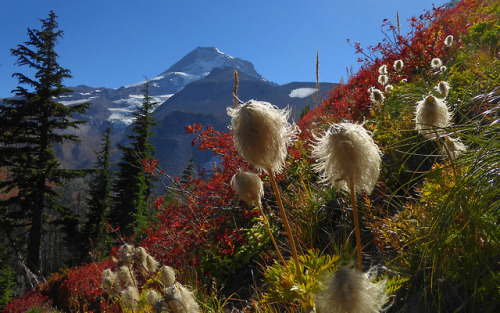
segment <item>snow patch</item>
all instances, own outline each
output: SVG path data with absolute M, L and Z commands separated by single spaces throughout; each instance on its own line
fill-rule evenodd
M 316 88 L 297 88 L 299 89 L 295 89 L 290 92 L 289 97 L 294 98 L 304 98 L 309 96 L 318 91 L 317 90 Z
M 57 101 L 60 102 L 62 104 L 66 106 L 69 105 L 79 104 L 82 103 L 87 102 L 95 98 L 97 98 L 97 96 L 94 96 L 89 98 L 77 100 L 61 101 Z
M 124 88 L 136 87 L 139 86 L 143 85 L 147 83 L 147 81 L 142 81 L 140 82 L 139 82 L 124 86 Z M 151 81 L 160 80 L 164 78 L 164 75 L 159 75 L 159 76 L 149 79 L 149 81 Z

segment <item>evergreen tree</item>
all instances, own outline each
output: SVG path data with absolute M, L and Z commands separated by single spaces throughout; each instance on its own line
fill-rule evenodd
M 96 172 L 92 178 L 88 180 L 89 194 L 87 201 L 89 211 L 84 229 L 85 238 L 83 240 L 85 246 L 82 252 L 89 252 L 93 248 L 101 253 L 105 254 L 108 249 L 109 242 L 105 226 L 107 219 L 109 216 L 112 204 L 112 194 L 111 196 L 112 181 L 110 165 L 111 143 L 111 123 L 108 121 L 103 134 L 103 138 L 101 144 L 101 150 L 97 152 L 97 159 L 95 163 Z
M 156 120 L 153 116 L 152 112 L 157 103 L 153 101 L 149 94 L 149 81 L 145 86 L 143 103 L 133 115 L 133 121 L 131 130 L 131 134 L 126 136 L 130 141 L 128 146 L 119 145 L 119 150 L 123 151 L 121 160 L 118 164 L 118 170 L 117 179 L 114 185 L 115 198 L 113 208 L 112 221 L 119 224 L 123 235 L 128 236 L 138 232 L 147 226 L 152 213 L 148 204 L 148 200 L 153 186 L 154 176 L 148 173 L 146 173 L 142 165 L 143 160 L 153 160 L 155 149 L 151 143 L 151 139 L 153 135 L 152 128 L 156 124 Z
M 56 100 L 72 91 L 63 85 L 63 80 L 70 77 L 70 71 L 61 67 L 58 63 L 58 55 L 55 51 L 55 47 L 63 33 L 58 27 L 57 16 L 51 11 L 48 18 L 43 20 L 41 30 L 28 29 L 29 40 L 11 51 L 12 55 L 18 58 L 16 65 L 27 66 L 34 71 L 33 78 L 18 72 L 12 75 L 19 80 L 19 86 L 13 91 L 15 98 L 5 100 L 0 106 L 0 166 L 7 168 L 10 172 L 10 179 L 0 183 L 0 188 L 7 192 L 18 190 L 17 194 L 5 200 L 0 201 L 0 210 L 2 226 L 9 231 L 20 228 L 27 229 L 27 265 L 35 274 L 41 271 L 40 256 L 40 247 L 43 227 L 47 220 L 47 213 L 61 212 L 65 214 L 69 211 L 56 203 L 57 194 L 54 190 L 54 186 L 61 185 L 63 181 L 82 174 L 82 172 L 60 169 L 53 150 L 53 145 L 69 141 L 77 142 L 77 136 L 63 133 L 66 128 L 76 128 L 84 122 L 72 118 L 75 113 L 84 113 L 89 104 L 65 106 Z

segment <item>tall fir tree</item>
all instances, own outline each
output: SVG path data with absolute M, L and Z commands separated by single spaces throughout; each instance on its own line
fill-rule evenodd
M 130 134 L 126 136 L 130 142 L 127 146 L 119 145 L 119 149 L 122 153 L 121 161 L 118 164 L 118 172 L 116 181 L 113 188 L 115 196 L 111 221 L 119 224 L 121 232 L 124 236 L 129 236 L 133 234 L 138 234 L 140 230 L 148 226 L 149 221 L 151 220 L 152 212 L 148 203 L 155 178 L 154 176 L 144 170 L 143 165 L 143 160 L 153 161 L 155 150 L 151 142 L 153 134 L 152 129 L 157 122 L 153 115 L 153 110 L 157 104 L 150 96 L 149 91 L 149 81 L 147 81 L 145 87 L 142 105 L 137 108 L 133 115 L 133 121 Z
M 88 209 L 89 210 L 83 233 L 84 237 L 82 241 L 84 245 L 82 252 L 86 253 L 93 249 L 105 255 L 111 241 L 106 230 L 106 225 L 108 217 L 111 212 L 112 202 L 112 181 L 110 155 L 111 155 L 111 123 L 108 121 L 104 131 L 100 150 L 96 152 L 95 173 L 88 181 L 89 191 L 89 195 L 87 199 Z
M 75 113 L 84 113 L 88 107 L 88 103 L 66 106 L 56 100 L 72 91 L 63 85 L 63 80 L 71 77 L 69 70 L 62 67 L 58 64 L 55 47 L 63 33 L 58 27 L 55 13 L 51 11 L 47 19 L 43 19 L 41 30 L 28 29 L 29 40 L 10 52 L 17 58 L 16 65 L 29 67 L 34 73 L 31 77 L 18 72 L 12 75 L 20 81 L 18 86 L 13 92 L 16 96 L 11 99 L 4 99 L 0 107 L 0 166 L 10 171 L 10 179 L 0 183 L 0 189 L 4 188 L 5 192 L 13 191 L 13 196 L 0 202 L 1 223 L 6 231 L 27 230 L 27 242 L 26 263 L 33 273 L 41 273 L 40 249 L 43 228 L 47 220 L 47 213 L 54 214 L 59 211 L 59 216 L 67 215 L 68 210 L 55 203 L 58 195 L 54 190 L 55 186 L 62 185 L 63 181 L 82 174 L 78 171 L 60 169 L 52 146 L 68 141 L 77 142 L 77 136 L 63 133 L 67 128 L 76 128 L 84 122 L 73 118 Z

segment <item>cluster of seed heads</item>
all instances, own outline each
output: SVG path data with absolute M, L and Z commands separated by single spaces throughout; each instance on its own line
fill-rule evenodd
M 140 294 L 137 279 L 136 271 L 146 277 L 159 277 L 155 284 L 156 289 L 145 290 L 145 297 L 147 302 L 152 308 L 153 312 L 190 313 L 195 313 L 199 312 L 199 307 L 191 292 L 187 288 L 176 282 L 175 273 L 174 269 L 168 266 L 163 266 L 159 269 L 159 263 L 150 255 L 146 251 L 143 247 L 136 247 L 126 244 L 119 249 L 119 258 L 116 273 L 109 269 L 103 271 L 102 287 L 112 298 L 119 299 L 125 308 L 136 310 L 140 302 Z

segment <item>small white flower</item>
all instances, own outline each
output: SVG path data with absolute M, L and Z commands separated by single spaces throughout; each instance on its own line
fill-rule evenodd
M 450 35 L 446 37 L 444 43 L 447 47 L 451 47 L 453 43 L 454 37 L 451 35 Z
M 382 312 L 388 300 L 388 296 L 385 292 L 386 280 L 374 282 L 376 275 L 376 270 L 372 268 L 366 273 L 362 272 L 350 265 L 339 267 L 338 270 L 323 280 L 324 289 L 317 294 L 316 303 L 319 312 L 324 313 L 373 313 Z
M 263 184 L 260 178 L 257 174 L 251 172 L 239 170 L 232 178 L 230 184 L 233 189 L 241 198 L 244 201 L 250 205 L 257 205 L 260 203 L 261 199 L 264 194 Z
M 388 81 L 388 76 L 386 75 L 380 75 L 378 78 L 378 82 L 383 85 L 386 85 Z
M 354 184 L 355 192 L 366 191 L 364 192 L 371 193 L 377 181 L 380 172 L 381 154 L 379 149 L 366 129 L 360 125 L 349 123 L 338 123 L 330 126 L 329 130 L 321 137 L 315 137 L 315 141 L 313 145 L 312 157 L 317 159 L 317 163 L 312 167 L 320 174 L 321 181 L 339 189 L 346 191 L 350 191 L 350 183 Z
M 430 95 L 417 103 L 416 112 L 415 111 L 416 130 L 422 135 L 428 139 L 434 140 L 441 135 L 444 134 L 444 130 L 450 123 L 451 119 L 451 115 L 444 100 L 442 100 Z
M 379 89 L 373 88 L 370 95 L 370 99 L 372 102 L 373 103 L 379 105 L 383 104 L 385 98 L 383 94 Z
M 381 75 L 387 74 L 387 65 L 384 65 L 380 66 L 378 70 L 379 74 L 383 74 Z
M 280 172 L 283 167 L 287 153 L 287 147 L 298 130 L 292 126 L 287 122 L 290 112 L 289 108 L 281 110 L 267 102 L 251 100 L 237 108 L 228 108 L 228 115 L 232 117 L 231 123 L 234 145 L 240 156 L 248 162 L 252 164 L 257 168 L 265 171 L 270 170 L 276 172 Z
M 439 69 L 443 64 L 440 58 L 433 58 L 431 61 L 431 67 L 435 69 Z
M 396 60 L 394 63 L 394 68 L 396 72 L 400 72 L 402 69 L 404 65 L 403 61 L 401 60 Z

